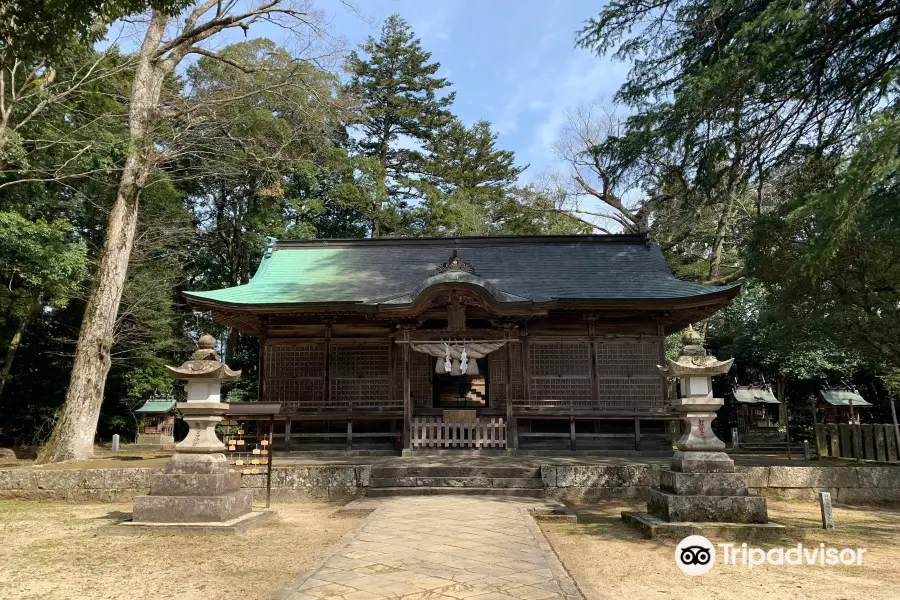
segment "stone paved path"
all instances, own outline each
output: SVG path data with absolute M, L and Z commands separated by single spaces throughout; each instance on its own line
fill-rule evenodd
M 507 498 L 430 496 L 386 498 L 375 504 L 378 508 L 357 532 L 312 572 L 302 575 L 287 588 L 282 596 L 286 600 L 320 600 L 324 599 L 373 600 L 380 598 L 402 598 L 410 600 L 551 600 L 582 600 L 581 594 L 556 557 L 536 523 L 526 511 L 535 501 Z

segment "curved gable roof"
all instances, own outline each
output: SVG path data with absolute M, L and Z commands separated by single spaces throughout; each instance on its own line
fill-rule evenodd
M 452 280 L 442 268 L 455 255 L 473 267 L 474 274 L 455 274 L 488 290 L 497 302 L 547 304 L 569 301 L 683 300 L 737 290 L 736 286 L 706 286 L 677 279 L 668 267 L 658 246 L 641 236 L 630 235 L 560 236 L 396 239 L 279 241 L 270 249 L 252 280 L 245 285 L 217 290 L 185 293 L 194 303 L 207 305 L 256 307 L 313 304 L 359 304 L 395 306 L 413 302 L 420 292 L 439 280 Z

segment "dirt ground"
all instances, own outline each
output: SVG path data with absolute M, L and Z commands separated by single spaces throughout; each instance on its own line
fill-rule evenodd
M 579 517 L 578 525 L 544 524 L 542 528 L 559 556 L 589 600 L 612 598 L 634 600 L 696 600 L 700 598 L 715 600 L 776 600 L 799 599 L 834 600 L 897 600 L 900 596 L 900 506 L 834 507 L 834 515 L 837 529 L 826 532 L 821 529 L 818 503 L 769 500 L 769 512 L 771 521 L 802 526 L 806 529 L 805 546 L 816 547 L 822 542 L 831 547 L 868 548 L 863 565 L 851 567 L 799 566 L 762 566 L 749 570 L 743 566 L 722 565 L 720 557 L 709 574 L 691 577 L 683 574 L 675 564 L 674 553 L 677 541 L 657 541 L 644 539 L 620 521 L 621 510 L 645 510 L 643 503 L 619 501 L 590 506 L 574 507 Z M 796 546 L 797 540 L 754 545 L 764 548 Z
M 99 528 L 130 515 L 131 504 L 88 504 L 15 501 L 0 501 L 0 599 L 83 600 L 129 599 L 226 600 L 230 598 L 245 600 L 269 599 L 331 545 L 355 527 L 360 519 L 349 517 L 332 517 L 339 506 L 319 503 L 275 504 L 276 518 L 239 535 L 170 535 L 112 536 L 98 533 Z

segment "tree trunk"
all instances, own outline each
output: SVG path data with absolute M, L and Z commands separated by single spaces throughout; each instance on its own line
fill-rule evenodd
M 736 190 L 732 190 L 728 195 L 728 199 L 721 213 L 717 226 L 707 281 L 712 281 L 720 277 L 720 271 L 722 256 L 727 229 L 730 222 L 735 201 Z
M 10 342 L 0 375 L 0 396 L 1 396 L 12 367 L 16 352 L 21 342 L 27 323 L 27 318 L 23 317 L 20 321 L 19 325 Z
M 70 381 L 61 416 L 36 462 L 40 464 L 90 458 L 93 453 L 93 444 L 109 367 L 115 322 L 125 281 L 137 223 L 139 197 L 153 163 L 152 127 L 165 73 L 155 56 L 169 17 L 154 11 L 143 42 L 131 92 L 129 122 L 131 151 L 124 165 L 116 198 L 109 216 L 106 235 L 79 334 Z
M 228 331 L 226 346 L 225 360 L 226 364 L 231 364 L 239 349 L 239 333 L 237 329 L 231 326 Z

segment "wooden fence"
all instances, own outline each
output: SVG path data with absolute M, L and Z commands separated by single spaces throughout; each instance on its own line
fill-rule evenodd
M 815 424 L 816 449 L 820 457 L 831 457 L 883 462 L 898 462 L 898 442 L 894 426 L 889 424 L 865 424 L 861 425 L 839 424 Z
M 420 417 L 412 419 L 411 445 L 412 449 L 431 448 L 506 448 L 507 426 L 503 419 L 475 419 L 474 423 L 445 422 L 439 417 Z

